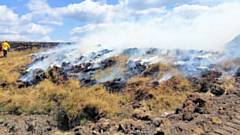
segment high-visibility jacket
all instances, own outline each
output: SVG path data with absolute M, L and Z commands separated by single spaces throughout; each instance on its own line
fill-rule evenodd
M 9 50 L 10 48 L 10 44 L 7 42 L 3 42 L 2 45 L 2 49 L 5 50 Z

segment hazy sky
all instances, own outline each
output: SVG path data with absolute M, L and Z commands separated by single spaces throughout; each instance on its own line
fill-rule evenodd
M 213 44 L 223 44 L 233 38 L 240 33 L 240 0 L 0 0 L 0 40 L 35 40 L 58 41 L 77 41 L 82 40 L 82 42 L 94 44 L 100 42 L 115 45 L 130 43 L 141 44 L 139 38 L 143 44 L 149 44 L 154 45 L 163 44 L 174 47 L 190 46 L 197 42 L 197 46 L 209 47 Z M 174 46 L 174 42 L 180 43 Z

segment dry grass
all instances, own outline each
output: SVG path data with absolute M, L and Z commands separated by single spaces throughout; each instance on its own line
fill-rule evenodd
M 108 93 L 102 86 L 97 86 L 90 88 L 81 88 L 77 81 L 72 80 L 63 85 L 57 85 L 48 80 L 45 80 L 35 87 L 30 87 L 25 89 L 17 90 L 10 90 L 0 91 L 0 111 L 9 112 L 18 112 L 30 114 L 39 114 L 37 113 L 45 114 L 49 113 L 51 109 L 53 109 L 54 105 L 54 101 L 59 101 L 70 117 L 73 118 L 77 116 L 81 112 L 83 108 L 87 106 L 91 106 L 95 107 L 102 113 L 109 117 L 113 116 L 121 111 L 119 102 L 124 100 L 123 95 L 113 94 Z
M 222 87 L 225 91 L 227 93 L 231 93 L 235 92 L 236 88 L 236 80 L 232 77 L 228 77 L 230 78 L 225 78 L 224 83 L 223 81 Z
M 66 132 L 58 131 L 51 134 L 52 135 L 74 135 L 74 133 Z
M 0 58 L 0 82 L 6 81 L 6 82 L 10 83 L 14 83 L 18 79 L 20 74 L 19 75 L 19 70 L 21 70 L 25 65 L 30 63 L 31 62 L 31 58 L 28 56 L 35 51 L 31 50 L 27 50 L 29 51 L 19 52 L 10 52 L 8 57 L 6 58 Z
M 179 77 L 175 76 L 174 77 L 167 81 L 161 83 L 160 86 L 156 87 L 152 87 L 150 78 L 138 77 L 133 78 L 129 80 L 127 89 L 131 94 L 132 92 L 133 96 L 130 97 L 134 97 L 134 93 L 135 91 L 141 90 L 153 95 L 153 98 L 149 100 L 144 100 L 140 102 L 143 106 L 143 108 L 147 108 L 147 109 L 151 110 L 153 115 L 159 115 L 159 114 L 164 112 L 173 111 L 177 108 L 180 107 L 187 97 L 187 94 L 192 91 L 192 88 L 190 84 L 187 80 L 182 77 L 178 76 Z
M 178 76 L 174 76 L 174 77 L 167 81 L 161 83 L 159 87 L 150 91 L 151 94 L 156 95 L 155 98 L 147 103 L 154 111 L 156 114 L 162 113 L 168 111 L 173 111 L 177 108 L 181 106 L 184 101 L 186 100 L 188 92 L 192 92 L 192 88 L 190 84 L 187 80 L 182 77 Z
M 85 88 L 76 90 L 70 93 L 69 94 L 65 100 L 62 100 L 62 104 L 65 109 L 68 113 L 70 117 L 74 118 L 79 112 L 81 112 L 84 107 L 89 106 L 96 107 L 100 112 L 101 113 L 109 115 L 107 116 L 112 116 L 118 112 L 120 112 L 120 110 L 119 101 L 121 100 L 120 96 L 111 94 L 107 92 L 106 91 L 105 89 L 100 86 L 96 86 L 98 87 L 90 88 Z
M 76 117 L 82 110 L 85 106 L 92 106 L 97 108 L 99 112 L 104 113 L 106 117 L 115 118 L 129 117 L 131 113 L 131 103 L 134 102 L 134 92 L 139 89 L 148 92 L 154 96 L 153 100 L 141 101 L 142 105 L 149 107 L 155 113 L 172 110 L 179 106 L 185 99 L 187 91 L 190 89 L 188 82 L 183 78 L 179 77 L 175 77 L 168 81 L 161 84 L 160 87 L 152 87 L 151 82 L 153 78 L 143 77 L 136 77 L 129 80 L 127 86 L 125 94 L 112 94 L 107 92 L 103 86 L 96 86 L 89 88 L 80 87 L 79 81 L 70 80 L 66 83 L 59 85 L 55 84 L 49 80 L 46 80 L 37 85 L 28 88 L 18 89 L 15 83 L 19 77 L 21 69 L 32 61 L 29 55 L 34 51 L 25 51 L 23 52 L 18 52 L 10 53 L 9 57 L 0 61 L 0 82 L 5 82 L 12 83 L 12 87 L 0 88 L 0 112 L 17 112 L 29 114 L 48 114 L 53 109 L 55 101 L 58 101 L 68 114 L 72 118 Z M 126 61 L 126 57 L 115 57 L 119 61 L 118 65 L 123 66 Z M 159 67 L 161 71 L 169 72 L 169 67 L 161 65 Z

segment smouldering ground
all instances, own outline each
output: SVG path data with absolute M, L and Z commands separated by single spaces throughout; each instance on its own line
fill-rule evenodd
M 55 84 L 50 80 L 46 80 L 35 86 L 19 89 L 17 82 L 21 72 L 26 68 L 27 64 L 31 63 L 31 59 L 30 55 L 36 51 L 22 51 L 20 52 L 10 52 L 8 58 L 0 58 L 0 84 L 2 85 L 0 88 L 0 112 L 4 113 L 21 114 L 50 114 L 55 108 L 56 100 L 64 109 L 70 118 L 74 118 L 86 107 L 95 107 L 106 117 L 112 119 L 118 119 L 129 118 L 133 111 L 146 110 L 151 110 L 152 115 L 159 115 L 164 112 L 172 111 L 181 105 L 186 98 L 187 93 L 192 90 L 188 81 L 180 77 L 174 77 L 170 80 L 164 83 L 159 87 L 153 87 L 151 84 L 152 79 L 147 77 L 134 77 L 128 81 L 125 92 L 121 93 L 108 93 L 103 86 L 99 85 L 91 87 L 82 87 L 78 80 L 71 80 L 63 84 Z M 153 95 L 153 98 L 142 99 L 136 99 L 137 92 L 138 93 Z M 131 106 L 138 100 L 142 105 L 139 109 L 135 110 Z

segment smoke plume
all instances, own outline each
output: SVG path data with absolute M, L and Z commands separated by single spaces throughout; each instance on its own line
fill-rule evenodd
M 188 73 L 194 74 L 208 68 L 213 64 L 224 58 L 225 59 L 230 57 L 232 47 L 226 47 L 227 43 L 231 41 L 235 37 L 240 34 L 240 2 L 232 2 L 228 3 L 224 3 L 213 6 L 199 5 L 182 5 L 169 9 L 165 9 L 159 14 L 150 15 L 146 13 L 140 13 L 148 15 L 134 15 L 134 17 L 128 14 L 124 17 L 117 17 L 111 21 L 99 24 L 95 24 L 91 29 L 80 29 L 77 39 L 78 43 L 67 46 L 62 45 L 47 51 L 36 54 L 33 62 L 28 69 L 29 74 L 32 70 L 39 69 L 46 70 L 52 66 L 60 66 L 65 63 L 72 65 L 78 65 L 84 63 L 93 63 L 93 67 L 98 67 L 101 61 L 120 54 L 124 49 L 133 48 L 144 49 L 143 53 L 139 52 L 140 53 L 133 52 L 129 60 L 140 59 L 140 61 L 150 63 L 165 62 L 170 60 L 167 57 L 165 60 L 163 56 L 168 55 L 174 59 L 173 62 L 183 73 L 190 74 Z M 146 48 L 158 48 L 157 54 L 146 55 Z M 28 79 L 32 75 L 26 75 L 22 78 Z M 238 52 L 234 52 L 235 58 L 238 57 Z M 163 50 L 174 50 L 171 52 L 163 52 Z M 232 43 L 235 49 L 238 45 Z M 179 49 L 184 51 L 178 52 Z M 202 52 L 199 50 L 206 50 Z M 76 35 L 77 31 L 74 32 Z M 136 53 L 137 56 L 133 55 Z
M 148 16 L 141 16 L 136 19 L 131 16 L 124 20 L 105 23 L 106 24 L 99 24 L 93 29 L 82 34 L 79 40 L 80 45 L 78 46 L 84 48 L 84 46 L 88 47 L 93 45 L 100 44 L 104 45 L 106 48 L 110 48 L 119 49 L 132 47 L 143 48 L 150 47 L 166 49 L 190 49 L 218 51 L 223 51 L 224 45 L 230 41 L 236 36 L 240 33 L 240 3 L 225 3 L 214 6 L 192 5 L 181 5 L 169 10 L 163 11 L 164 13 L 160 15 Z

